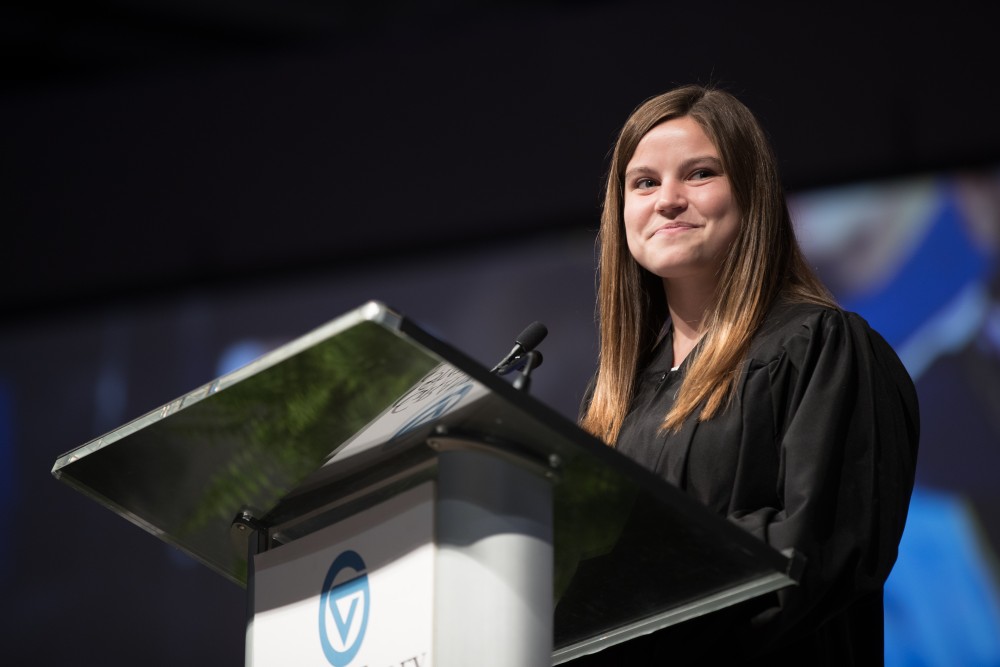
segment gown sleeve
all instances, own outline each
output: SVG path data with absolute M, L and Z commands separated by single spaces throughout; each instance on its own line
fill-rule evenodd
M 753 633 L 766 642 L 780 642 L 783 636 L 815 633 L 830 625 L 858 623 L 850 616 L 860 605 L 877 603 L 878 638 L 881 638 L 881 590 L 896 558 L 914 479 L 919 422 L 915 389 L 904 367 L 888 344 L 857 315 L 829 310 L 804 325 L 798 334 L 783 340 L 783 350 L 765 368 L 769 387 L 779 465 L 776 493 L 778 507 L 740 507 L 736 497 L 730 518 L 778 550 L 794 550 L 804 562 L 799 584 L 777 592 L 772 605 L 752 618 Z

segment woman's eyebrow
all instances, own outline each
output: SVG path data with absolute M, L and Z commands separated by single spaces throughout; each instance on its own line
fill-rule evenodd
M 720 159 L 712 155 L 704 155 L 690 158 L 681 163 L 681 170 L 683 171 L 693 167 L 698 164 L 706 164 L 717 170 L 722 171 L 722 164 Z
M 630 180 L 634 177 L 642 175 L 654 175 L 656 174 L 655 170 L 650 167 L 644 166 L 639 166 L 628 170 L 624 175 L 626 180 Z

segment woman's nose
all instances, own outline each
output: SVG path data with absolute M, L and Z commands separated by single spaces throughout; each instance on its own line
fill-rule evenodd
M 666 182 L 661 185 L 655 207 L 657 212 L 664 213 L 668 213 L 682 210 L 686 207 L 687 203 L 680 188 L 677 185 Z

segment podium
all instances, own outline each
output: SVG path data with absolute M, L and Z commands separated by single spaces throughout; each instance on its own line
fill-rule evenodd
M 434 666 L 558 664 L 793 584 L 787 558 L 584 432 L 568 420 L 381 303 L 370 302 L 244 366 L 59 457 L 51 471 L 59 479 L 247 589 L 247 665 Z

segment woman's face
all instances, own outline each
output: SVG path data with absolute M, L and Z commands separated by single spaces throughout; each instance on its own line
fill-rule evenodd
M 718 151 L 697 122 L 692 117 L 682 117 L 663 122 L 652 129 L 641 139 L 625 170 L 623 216 L 629 250 L 639 264 L 665 281 L 695 279 L 706 285 L 715 285 L 718 270 L 727 250 L 737 235 L 740 217 L 729 179 L 723 171 Z

